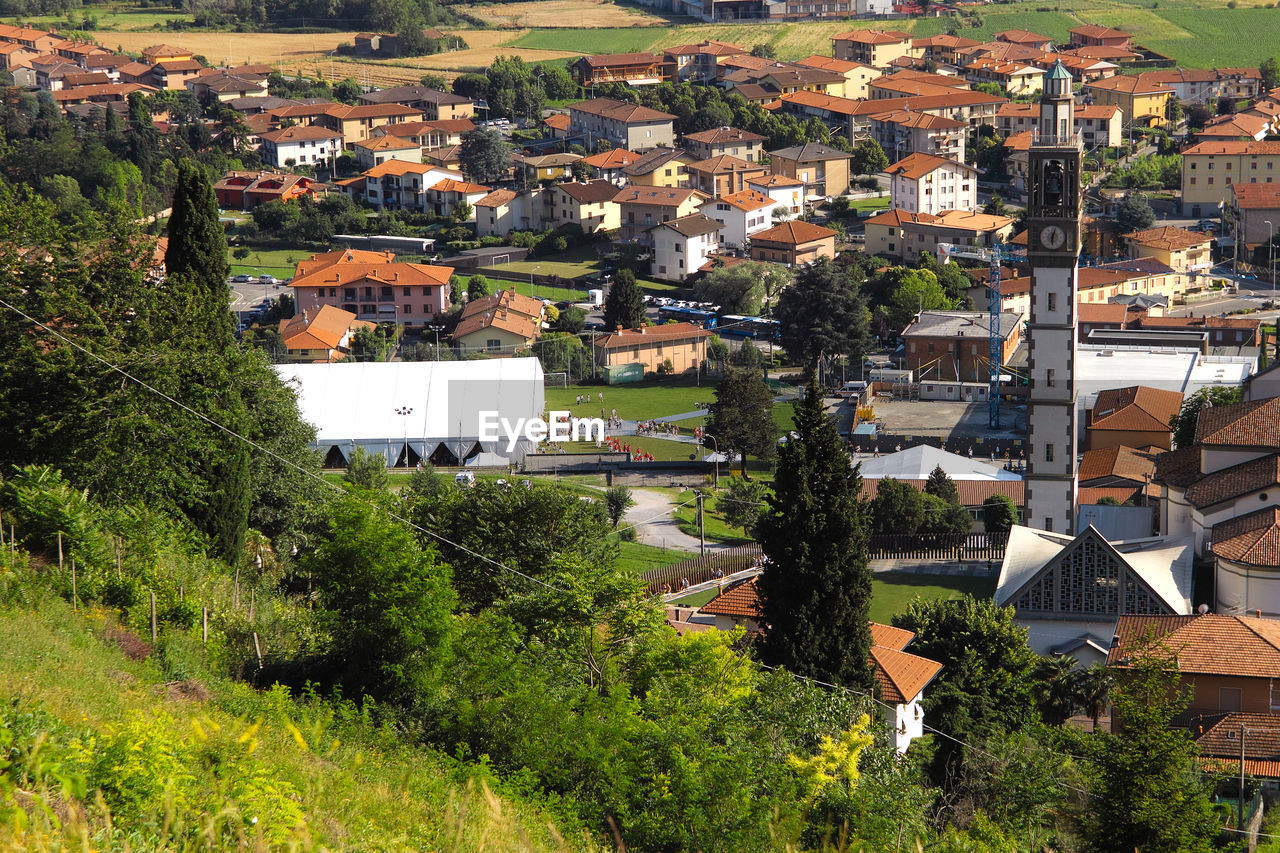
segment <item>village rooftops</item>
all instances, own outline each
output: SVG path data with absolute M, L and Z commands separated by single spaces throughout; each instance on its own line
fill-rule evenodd
M 1280 141 L 1230 140 L 1210 140 L 1195 144 L 1182 152 L 1184 157 L 1203 155 L 1280 155 Z
M 661 187 L 629 186 L 617 191 L 613 198 L 614 203 L 629 203 L 670 207 L 677 207 L 691 198 L 696 198 L 700 200 L 707 198 L 705 194 L 693 189 Z
M 595 343 L 595 348 L 608 350 L 633 348 L 646 341 L 690 339 L 701 339 L 711 337 L 712 333 L 691 323 L 679 322 L 653 326 L 643 326 L 637 329 L 622 329 L 598 336 Z
M 977 172 L 976 168 L 962 162 L 922 152 L 915 152 L 887 168 L 886 172 L 890 175 L 898 175 L 910 179 L 919 179 L 946 165 L 973 173 Z
M 1078 472 L 1078 481 L 1083 482 L 1106 479 L 1124 480 L 1138 483 L 1142 483 L 1154 478 L 1156 454 L 1160 451 L 1155 447 L 1151 451 L 1118 445 L 1109 447 L 1087 450 L 1082 456 Z
M 990 322 L 988 312 L 952 311 L 927 310 L 919 313 L 909 326 L 903 331 L 902 336 L 915 335 L 929 337 L 957 338 L 962 337 L 989 337 Z M 1022 318 L 1021 314 L 1010 312 L 1003 312 L 999 320 L 1001 338 L 1007 338 L 1015 332 Z
M 1174 250 L 1190 248 L 1212 242 L 1212 236 L 1199 232 L 1195 232 L 1171 226 L 1164 226 L 1122 235 L 1123 238 L 1139 245 L 1165 250 Z
M 736 128 L 726 126 L 684 135 L 686 140 L 704 144 L 715 145 L 738 143 L 763 142 L 767 137 Z
M 752 240 L 758 243 L 763 242 L 774 243 L 797 246 L 836 236 L 838 232 L 828 228 L 796 219 L 784 222 L 753 235 Z
M 619 148 L 612 148 L 583 158 L 584 163 L 596 169 L 620 169 L 639 160 L 641 155 Z
M 1280 508 L 1271 506 L 1213 525 L 1211 537 L 1213 554 L 1217 557 L 1234 562 L 1254 566 L 1272 568 L 1280 567 Z
M 632 123 L 673 121 L 676 117 L 670 114 L 639 105 L 606 98 L 597 98 L 576 103 L 569 106 L 570 111 L 576 111 L 628 124 Z
M 667 148 L 659 147 L 640 156 L 622 168 L 623 174 L 632 177 L 636 177 L 649 174 L 675 159 L 682 157 L 691 157 L 690 153 L 681 148 Z
M 342 139 L 342 133 L 327 128 L 310 125 L 297 125 L 266 132 L 259 135 L 262 140 L 278 144 L 327 139 Z
M 1232 188 L 1234 193 L 1236 206 L 1242 209 L 1271 209 L 1280 208 L 1280 184 L 1248 183 L 1233 183 Z
M 1280 455 L 1272 454 L 1208 473 L 1187 487 L 1185 494 L 1186 500 L 1198 509 L 1203 510 L 1264 489 L 1271 489 L 1280 486 Z M 1218 541 L 1215 535 L 1214 542 Z
M 458 105 L 470 103 L 471 99 L 419 85 L 408 85 L 392 88 L 377 90 L 360 95 L 359 101 L 364 104 L 377 104 L 400 103 L 410 101 L 432 103 L 438 105 Z
M 695 237 L 718 232 L 722 228 L 721 223 L 700 213 L 696 213 L 667 221 L 655 226 L 651 230 L 666 228 L 672 230 L 685 237 Z
M 1280 397 L 1210 407 L 1201 411 L 1197 419 L 1195 444 L 1210 447 L 1263 448 L 1272 451 L 1280 446 Z
M 741 210 L 749 212 L 774 205 L 775 201 L 768 196 L 754 190 L 748 189 L 716 198 L 711 201 L 718 203 L 724 203 Z
M 1097 395 L 1088 428 L 1106 430 L 1170 432 L 1170 420 L 1179 413 L 1184 396 L 1178 392 L 1137 385 L 1116 389 L 1103 390 Z
M 1151 616 L 1125 614 L 1116 621 L 1115 636 L 1108 659 L 1108 665 L 1129 666 L 1149 639 L 1159 643 L 1155 654 L 1171 654 L 1176 658 L 1178 671 L 1186 674 L 1203 675 L 1228 675 L 1262 678 L 1280 678 L 1280 620 L 1207 613 L 1202 615 Z
M 845 41 L 869 45 L 878 45 L 895 44 L 910 41 L 911 37 L 909 33 L 894 30 L 860 29 L 839 34 L 831 37 L 832 41 Z
M 288 349 L 297 350 L 338 349 L 347 333 L 354 327 L 366 327 L 374 324 L 357 320 L 356 315 L 332 305 L 323 305 L 310 316 L 304 312 L 280 323 L 280 335 Z
M 800 162 L 807 162 L 821 160 L 832 160 L 849 159 L 851 154 L 820 143 L 809 142 L 799 146 L 794 146 L 769 152 L 769 156 Z

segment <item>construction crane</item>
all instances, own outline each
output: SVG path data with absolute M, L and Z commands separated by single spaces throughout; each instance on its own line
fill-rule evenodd
M 989 248 L 960 248 L 953 245 L 941 244 L 939 250 L 946 246 L 943 262 L 952 257 L 988 261 L 990 265 L 988 310 L 989 318 L 989 350 L 988 425 L 990 429 L 997 430 L 1001 428 L 1000 419 L 1001 401 L 1000 384 L 1003 359 L 1002 354 L 1003 337 L 1001 328 L 1002 298 L 1001 284 L 1002 264 L 1006 256 L 1006 244 L 998 242 Z

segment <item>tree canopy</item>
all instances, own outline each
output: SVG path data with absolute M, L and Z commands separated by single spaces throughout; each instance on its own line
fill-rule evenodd
M 862 265 L 841 260 L 822 259 L 798 271 L 793 285 L 782 292 L 775 310 L 783 345 L 795 360 L 803 364 L 812 364 L 819 355 L 843 355 L 860 359 L 870 345 L 870 312 L 861 288 L 866 277 Z
M 606 329 L 612 331 L 620 327 L 624 329 L 635 329 L 641 326 L 645 318 L 643 297 L 634 274 L 628 269 L 621 269 L 616 274 L 605 301 L 603 313 L 603 321 Z

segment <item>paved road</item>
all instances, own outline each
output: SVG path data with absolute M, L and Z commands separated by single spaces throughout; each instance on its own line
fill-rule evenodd
M 693 552 L 694 557 L 699 551 L 699 539 L 680 530 L 672 517 L 672 512 L 675 508 L 675 502 L 665 494 L 640 488 L 632 488 L 632 497 L 635 503 L 624 515 L 624 521 L 635 527 L 638 541 L 642 544 Z M 708 553 L 729 547 L 718 543 L 707 542 Z

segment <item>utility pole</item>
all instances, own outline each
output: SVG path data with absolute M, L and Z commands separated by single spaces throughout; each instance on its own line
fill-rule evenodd
M 1240 759 L 1239 790 L 1237 814 L 1237 829 L 1243 831 L 1245 786 L 1245 741 L 1247 729 L 1242 725 L 1240 732 Z
M 700 557 L 705 557 L 705 539 L 703 506 L 704 496 L 700 491 L 697 495 L 697 501 L 699 532 L 700 548 Z

